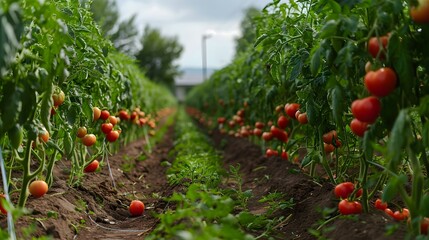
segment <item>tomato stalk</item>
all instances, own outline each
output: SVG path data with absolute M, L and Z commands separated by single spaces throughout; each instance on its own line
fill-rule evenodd
M 326 157 L 326 153 L 324 151 L 324 146 L 323 137 L 323 132 L 321 127 L 320 126 L 318 132 L 319 132 L 318 136 L 319 146 L 321 150 L 322 154 L 322 165 L 328 175 L 328 176 L 330 180 L 333 184 L 336 184 L 336 182 L 335 178 L 334 178 L 330 167 Z
M 33 172 L 32 173 L 30 169 L 31 161 L 32 146 L 33 140 L 28 140 L 26 145 L 26 149 L 23 161 L 23 176 L 21 190 L 18 201 L 18 206 L 20 207 L 24 207 L 27 199 L 28 197 L 28 188 L 29 184 L 43 169 L 45 165 L 45 161 L 41 161 L 39 167 Z

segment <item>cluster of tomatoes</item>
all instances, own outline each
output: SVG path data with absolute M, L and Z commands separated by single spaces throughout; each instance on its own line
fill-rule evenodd
M 357 189 L 355 189 L 355 185 L 351 182 L 344 182 L 337 185 L 334 190 L 334 193 L 336 197 L 341 199 L 338 205 L 338 207 L 340 214 L 345 215 L 358 214 L 362 213 L 362 206 L 360 202 L 352 199 L 353 198 L 358 198 L 362 196 L 363 191 L 361 188 Z
M 364 78 L 364 83 L 367 90 L 371 95 L 371 96 L 361 99 L 355 100 L 351 106 L 352 113 L 355 118 L 351 121 L 350 126 L 353 133 L 359 137 L 363 137 L 367 129 L 369 124 L 373 124 L 379 116 L 381 111 L 381 103 L 379 98 L 386 97 L 394 91 L 398 82 L 396 73 L 391 67 L 382 67 L 373 71 L 371 62 L 368 62 L 365 67 L 366 74 Z M 371 56 L 376 59 L 383 60 L 385 59 L 389 40 L 389 33 L 388 35 L 377 37 L 372 37 L 368 42 L 368 50 Z

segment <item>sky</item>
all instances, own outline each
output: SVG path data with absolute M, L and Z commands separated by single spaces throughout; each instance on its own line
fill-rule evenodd
M 128 18 L 135 14 L 137 15 L 136 22 L 138 28 L 142 33 L 144 28 L 148 23 L 152 27 L 160 29 L 163 36 L 177 36 L 180 43 L 185 47 L 181 57 L 177 62 L 182 68 L 191 67 L 196 67 L 200 68 L 202 65 L 202 35 L 209 33 L 214 34 L 206 40 L 207 52 L 207 66 L 210 68 L 220 69 L 230 63 L 235 52 L 235 44 L 234 39 L 240 35 L 240 23 L 244 15 L 244 11 L 247 7 L 253 6 L 261 9 L 272 0 L 116 0 L 122 20 Z

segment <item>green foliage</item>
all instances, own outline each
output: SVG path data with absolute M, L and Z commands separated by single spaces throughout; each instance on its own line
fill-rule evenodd
M 140 40 L 142 48 L 136 55 L 139 65 L 150 79 L 156 82 L 164 85 L 172 91 L 174 86 L 174 78 L 181 74 L 179 70 L 179 66 L 174 63 L 179 58 L 183 50 L 182 46 L 178 41 L 177 37 L 167 37 L 162 35 L 159 29 L 153 28 L 146 25 L 143 35 Z

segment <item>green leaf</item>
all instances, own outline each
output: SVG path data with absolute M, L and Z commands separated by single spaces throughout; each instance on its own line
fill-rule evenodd
M 65 152 L 64 152 L 68 159 L 70 159 L 72 155 L 73 151 L 73 140 L 69 131 L 67 131 L 66 133 L 65 131 L 64 142 L 64 148 Z
M 325 23 L 320 31 L 320 33 L 319 37 L 323 39 L 323 38 L 327 38 L 333 36 L 335 36 L 337 31 L 338 22 L 335 20 L 330 20 Z
M 423 195 L 421 199 L 419 210 L 419 214 L 421 214 L 421 216 L 428 217 L 429 217 L 429 195 L 425 194 L 427 195 Z
M 391 202 L 396 196 L 398 193 L 400 187 L 401 189 L 406 182 L 408 178 L 404 175 L 400 175 L 398 176 L 394 176 L 390 178 L 386 185 L 386 186 L 383 191 L 382 198 L 383 202 Z
M 408 111 L 404 108 L 399 114 L 395 122 L 390 136 L 389 141 L 387 146 L 388 152 L 387 160 L 389 161 L 388 167 L 392 172 L 397 172 L 399 167 L 401 163 L 401 158 L 403 149 L 408 143 L 407 139 L 410 137 L 410 129 L 409 123 L 410 125 L 410 119 L 408 116 Z
M 42 102 L 40 112 L 40 118 L 42 123 L 48 132 L 50 132 L 50 120 L 49 122 L 50 117 L 51 109 L 53 105 L 52 92 L 53 94 L 53 86 L 54 85 L 50 84 L 46 87 L 48 87 L 44 93 L 42 100 Z
M 3 123 L 3 127 L 2 131 L 6 131 L 15 125 L 18 119 L 20 113 L 22 109 L 22 105 L 21 98 L 23 93 L 22 89 L 17 87 L 13 82 L 7 82 L 3 89 L 3 93 L 4 95 L 0 103 L 0 107 L 1 119 Z
M 254 44 L 254 47 L 256 47 L 270 35 L 266 34 L 261 34 L 263 35 L 259 36 Z
M 324 50 L 320 47 L 315 50 L 312 56 L 310 65 L 310 69 L 314 77 L 315 76 L 319 73 L 320 68 L 321 56 L 321 52 Z
M 336 85 L 332 90 L 332 108 L 333 116 L 334 120 L 338 126 L 342 126 L 343 124 L 343 120 L 342 118 L 344 114 L 344 108 L 345 110 L 344 104 L 345 106 L 344 95 L 344 90 L 338 85 Z

